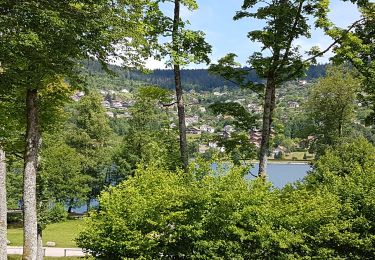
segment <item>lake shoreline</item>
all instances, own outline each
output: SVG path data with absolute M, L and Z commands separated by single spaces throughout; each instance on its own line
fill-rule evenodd
M 268 159 L 267 164 L 272 164 L 289 165 L 309 165 L 311 161 L 279 161 L 269 160 Z M 252 164 L 259 164 L 259 161 L 251 161 Z

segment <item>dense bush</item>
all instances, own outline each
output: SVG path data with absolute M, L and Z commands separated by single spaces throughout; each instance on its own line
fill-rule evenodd
M 374 148 L 361 141 L 343 148 L 339 151 L 332 151 L 323 156 L 303 183 L 294 186 L 290 185 L 281 190 L 275 189 L 261 180 L 246 181 L 243 177 L 243 169 L 234 168 L 226 172 L 218 167 L 214 173 L 209 165 L 199 165 L 191 175 L 170 172 L 154 167 L 138 170 L 135 176 L 101 194 L 100 201 L 100 209 L 90 214 L 86 221 L 86 227 L 77 239 L 78 244 L 99 259 L 141 258 L 145 259 L 164 258 L 223 259 L 374 259 L 374 214 L 375 210 L 374 177 Z
M 322 237 L 320 243 L 322 247 L 325 246 L 330 249 L 330 257 L 352 259 L 375 259 L 375 148 L 364 139 L 360 139 L 350 143 L 342 144 L 330 150 L 315 163 L 313 171 L 306 177 L 305 184 L 309 190 L 327 190 L 338 197 L 340 210 L 335 221 Z
M 67 211 L 61 203 L 55 203 L 46 213 L 46 220 L 50 223 L 55 223 L 63 221 L 67 219 L 68 215 Z

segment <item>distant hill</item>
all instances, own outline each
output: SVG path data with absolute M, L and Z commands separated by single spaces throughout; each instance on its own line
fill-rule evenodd
M 159 69 L 155 70 L 148 74 L 146 74 L 136 71 L 127 70 L 117 66 L 110 66 L 110 69 L 118 75 L 114 77 L 106 74 L 98 62 L 91 61 L 84 64 L 91 78 L 89 84 L 95 88 L 118 89 L 125 86 L 132 88 L 141 85 L 156 85 L 164 88 L 173 89 L 174 87 L 174 77 L 173 70 L 167 69 L 163 70 Z M 209 91 L 218 88 L 238 88 L 235 84 L 229 82 L 217 76 L 209 74 L 208 69 L 185 69 L 181 71 L 181 75 L 184 89 L 189 90 L 193 89 L 197 91 Z M 319 64 L 310 67 L 306 74 L 306 80 L 312 80 L 324 76 L 327 64 Z M 255 81 L 259 81 L 259 79 L 255 73 L 249 75 L 249 79 Z

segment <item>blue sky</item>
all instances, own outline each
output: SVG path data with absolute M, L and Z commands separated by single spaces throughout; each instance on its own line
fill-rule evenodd
M 238 61 L 245 65 L 248 58 L 253 52 L 259 50 L 259 44 L 250 41 L 246 36 L 249 31 L 262 28 L 262 24 L 259 20 L 249 19 L 244 19 L 237 21 L 232 21 L 236 11 L 240 10 L 243 0 L 197 0 L 199 6 L 198 10 L 191 12 L 183 8 L 181 14 L 184 20 L 189 20 L 191 24 L 190 28 L 196 30 L 201 30 L 205 32 L 207 41 L 212 45 L 213 49 L 211 57 L 212 62 L 215 62 L 226 54 L 231 52 L 238 54 Z M 341 27 L 345 28 L 354 21 L 359 18 L 359 13 L 355 6 L 349 3 L 338 0 L 332 0 L 330 6 L 331 11 L 330 16 L 334 23 Z M 301 45 L 302 49 L 306 50 L 313 46 L 318 46 L 323 49 L 331 44 L 331 40 L 320 31 L 314 30 L 310 39 L 299 39 L 296 44 Z M 165 67 L 162 62 L 148 61 L 148 67 L 152 69 Z M 326 62 L 331 54 L 329 52 L 325 57 L 321 58 L 318 62 Z M 205 65 L 193 65 L 189 68 L 205 68 Z M 170 12 L 172 10 L 168 8 L 166 10 Z

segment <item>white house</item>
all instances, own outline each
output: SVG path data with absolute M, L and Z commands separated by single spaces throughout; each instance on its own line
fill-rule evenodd
M 202 125 L 200 128 L 201 131 L 204 132 L 210 133 L 214 133 L 215 129 L 214 131 L 214 128 L 208 125 Z
M 185 118 L 186 126 L 188 126 L 199 122 L 199 116 L 193 115 L 195 116 L 188 116 Z
M 102 102 L 102 106 L 105 108 L 110 108 L 110 102 L 106 100 L 105 100 L 103 101 Z
M 294 101 L 289 101 L 288 103 L 288 107 L 291 108 L 295 109 L 293 108 L 299 108 L 300 106 L 298 102 Z

